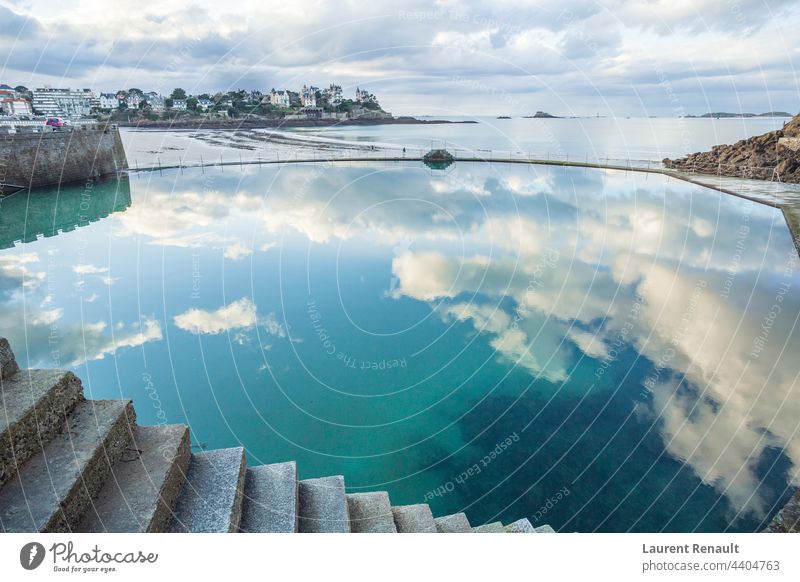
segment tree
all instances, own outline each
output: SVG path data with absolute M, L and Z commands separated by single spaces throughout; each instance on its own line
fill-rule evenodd
M 184 89 L 180 88 L 175 88 L 170 96 L 173 99 L 186 99 L 187 95 Z
M 138 109 L 142 110 L 146 109 L 150 107 L 150 104 L 144 99 L 143 99 L 139 102 L 138 107 Z
M 187 109 L 188 109 L 192 111 L 196 111 L 197 109 L 198 103 L 198 99 L 194 97 L 189 97 L 186 101 Z
M 165 101 L 165 107 L 166 109 L 170 109 L 173 107 L 174 103 L 173 99 L 171 98 L 166 98 Z
M 14 87 L 14 91 L 19 95 L 26 99 L 31 100 L 32 98 L 32 92 L 25 86 L 22 85 Z

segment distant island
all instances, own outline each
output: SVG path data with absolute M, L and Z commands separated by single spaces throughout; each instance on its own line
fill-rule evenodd
M 549 119 L 562 118 L 559 116 L 555 116 L 545 112 L 541 111 L 537 111 L 534 115 L 530 116 L 523 116 L 526 118 L 545 118 Z
M 703 114 L 698 116 L 694 115 L 687 115 L 682 117 L 689 118 L 754 118 L 758 117 L 762 118 L 783 117 L 790 118 L 794 116 L 788 112 L 776 111 L 757 114 L 751 113 L 714 112 Z

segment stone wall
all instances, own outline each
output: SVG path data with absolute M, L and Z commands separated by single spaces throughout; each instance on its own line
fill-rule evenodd
M 76 182 L 111 174 L 128 167 L 121 139 L 116 126 L 96 125 L 81 125 L 54 131 L 31 133 L 21 133 L 0 135 L 0 183 L 30 188 L 63 183 Z

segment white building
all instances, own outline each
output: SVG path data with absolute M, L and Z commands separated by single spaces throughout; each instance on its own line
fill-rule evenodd
M 0 110 L 3 114 L 16 117 L 25 116 L 32 116 L 33 112 L 31 104 L 28 100 L 20 98 L 5 98 L 0 100 Z
M 146 101 L 152 110 L 157 111 L 161 111 L 165 109 L 165 98 L 156 92 L 148 92 L 145 96 Z
M 334 106 L 338 106 L 343 100 L 342 89 L 340 85 L 330 84 L 329 88 L 323 90 L 323 94 L 326 98 L 329 104 Z
M 97 106 L 97 99 L 90 89 L 74 90 L 69 89 L 44 87 L 34 90 L 32 108 L 38 114 L 46 116 L 69 117 L 77 117 L 90 115 L 93 106 Z
M 112 110 L 117 108 L 119 104 L 116 94 L 110 93 L 100 93 L 99 98 L 99 107 L 102 109 L 110 109 Z
M 276 91 L 273 89 L 270 94 L 270 103 L 275 106 L 286 108 L 289 108 L 291 103 L 289 92 L 284 90 L 280 91 Z
M 301 105 L 304 107 L 316 107 L 316 91 L 319 89 L 313 86 L 309 87 L 304 85 L 301 92 Z
M 198 99 L 197 104 L 199 109 L 203 111 L 207 111 L 213 107 L 215 103 L 211 99 L 205 98 Z
M 187 109 L 187 103 L 186 99 L 173 99 L 173 103 L 171 109 L 176 110 L 182 111 Z
M 356 88 L 355 101 L 358 103 L 371 103 L 375 101 L 375 96 L 366 90 L 362 90 L 358 87 Z
M 135 92 L 130 92 L 125 100 L 128 109 L 138 109 L 141 102 L 144 100 L 144 96 L 140 94 Z

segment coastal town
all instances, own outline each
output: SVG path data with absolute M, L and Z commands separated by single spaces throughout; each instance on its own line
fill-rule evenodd
M 341 85 L 331 83 L 326 89 L 304 84 L 298 92 L 289 89 L 253 90 L 239 90 L 223 92 L 192 94 L 181 88 L 176 88 L 167 95 L 137 88 L 97 93 L 88 88 L 81 89 L 45 87 L 31 89 L 21 85 L 0 84 L 0 120 L 21 121 L 54 118 L 66 120 L 93 119 L 122 123 L 188 120 L 198 118 L 214 121 L 255 119 L 320 120 L 391 119 L 392 115 L 382 109 L 376 96 L 367 90 L 356 87 L 352 96 L 346 95 Z

